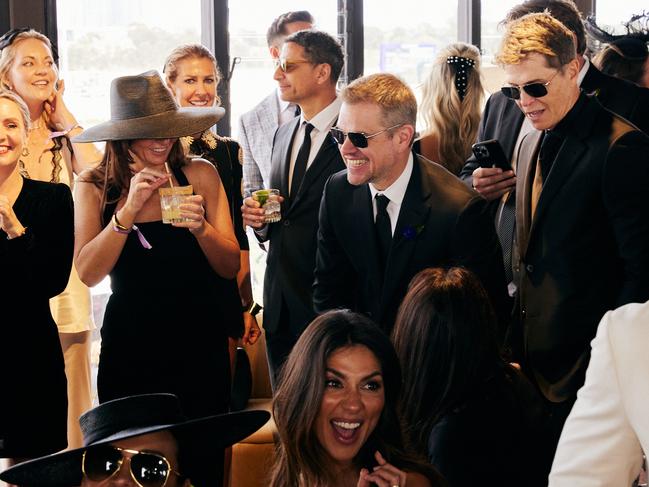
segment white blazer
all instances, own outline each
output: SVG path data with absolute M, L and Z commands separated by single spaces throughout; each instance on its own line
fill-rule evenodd
M 584 386 L 579 390 L 576 402 L 565 424 L 557 449 L 549 479 L 549 487 L 630 487 L 640 471 L 643 451 L 649 449 L 649 302 L 642 304 L 629 304 L 607 313 L 600 323 L 597 334 L 591 344 L 592 352 Z

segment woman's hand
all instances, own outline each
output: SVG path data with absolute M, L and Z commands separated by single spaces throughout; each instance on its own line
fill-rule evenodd
M 66 131 L 70 130 L 77 125 L 77 121 L 65 104 L 63 100 L 63 95 L 65 88 L 64 80 L 60 79 L 57 84 L 58 86 L 53 90 L 51 95 L 44 103 L 44 108 L 52 125 L 59 131 Z
M 192 196 L 188 196 L 183 204 L 179 205 L 180 212 L 180 216 L 187 220 L 182 222 L 175 222 L 171 224 L 174 226 L 188 228 L 190 232 L 196 235 L 201 235 L 206 224 L 205 217 L 204 200 L 202 195 L 193 195 Z
M 169 174 L 149 168 L 146 168 L 132 175 L 128 196 L 124 208 L 130 212 L 135 217 L 153 193 L 155 191 L 169 180 Z
M 23 234 L 25 230 L 25 228 L 18 219 L 15 214 L 8 198 L 4 195 L 0 195 L 0 229 L 4 230 L 9 238 L 14 238 Z
M 377 450 L 375 457 L 379 465 L 375 467 L 371 473 L 365 468 L 361 469 L 358 480 L 357 487 L 369 487 L 373 485 L 381 487 L 406 487 L 407 474 L 388 463 Z

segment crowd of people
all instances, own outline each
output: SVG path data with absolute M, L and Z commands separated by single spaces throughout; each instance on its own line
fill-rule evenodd
M 12 465 L 0 477 L 15 486 L 136 485 L 142 487 L 219 486 L 227 476 L 226 448 L 261 427 L 270 416 L 262 411 L 231 412 L 232 368 L 237 344 L 255 344 L 261 333 L 250 280 L 250 245 L 267 250 L 263 318 L 278 448 L 267 484 L 276 487 L 337 486 L 371 487 L 568 486 L 631 486 L 638 477 L 649 440 L 643 408 L 648 374 L 641 370 L 649 301 L 649 208 L 643 186 L 649 178 L 649 89 L 600 71 L 607 54 L 589 59 L 586 32 L 602 32 L 591 18 L 586 26 L 572 0 L 526 0 L 508 11 L 495 61 L 504 71 L 504 84 L 484 105 L 480 53 L 475 46 L 458 42 L 441 49 L 424 84 L 421 104 L 407 84 L 391 73 L 367 74 L 339 88 L 345 53 L 336 38 L 314 28 L 314 18 L 306 11 L 287 12 L 273 21 L 266 35 L 278 88 L 239 120 L 239 142 L 216 134 L 213 127 L 225 113 L 216 90 L 222 77 L 213 54 L 197 43 L 173 49 L 161 70 L 114 78 L 110 90 L 111 120 L 83 129 L 67 107 L 49 39 L 32 29 L 14 29 L 0 38 L 0 256 L 4 273 L 0 360 L 6 397 L 0 419 L 0 455 Z M 91 328 L 89 288 L 110 275 L 112 292 L 103 317 L 97 387 L 99 406 L 91 409 L 88 347 Z M 609 38 L 614 53 L 640 41 L 637 31 L 629 42 Z M 427 126 L 417 131 L 418 111 Z M 106 142 L 102 153 L 92 142 Z

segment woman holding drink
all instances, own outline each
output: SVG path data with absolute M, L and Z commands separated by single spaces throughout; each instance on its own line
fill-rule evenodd
M 203 159 L 186 159 L 178 138 L 207 129 L 223 115 L 223 108 L 179 108 L 156 71 L 116 78 L 111 85 L 111 120 L 86 130 L 75 142 L 107 141 L 105 154 L 98 168 L 83 173 L 77 186 L 75 259 L 82 281 L 93 286 L 107 275 L 111 276 L 112 295 L 107 306 L 102 329 L 102 345 L 98 375 L 99 402 L 129 395 L 151 392 L 170 392 L 176 394 L 188 416 L 197 417 L 226 411 L 229 397 L 229 367 L 226 332 L 219 319 L 223 303 L 216 283 L 219 278 L 234 278 L 239 268 L 239 250 L 228 213 L 228 203 L 216 170 Z M 170 224 L 163 224 L 159 188 L 190 186 L 193 192 L 179 207 L 179 219 Z
M 2 373 L 3 394 L 0 418 L 0 458 L 10 458 L 10 463 L 55 452 L 66 447 L 66 418 L 67 414 L 66 385 L 63 356 L 48 302 L 50 298 L 62 292 L 68 280 L 72 261 L 73 239 L 73 218 L 71 193 L 67 185 L 47 183 L 28 179 L 19 174 L 18 162 L 26 142 L 30 120 L 28 109 L 22 100 L 11 92 L 0 90 L 0 259 L 3 279 L 0 288 L 2 311 L 0 334 L 0 369 Z M 42 406 L 44 400 L 48 407 Z

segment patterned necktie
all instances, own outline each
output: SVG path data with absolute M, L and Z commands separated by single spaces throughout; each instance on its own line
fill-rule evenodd
M 498 209 L 496 225 L 497 234 L 502 248 L 506 279 L 508 284 L 513 281 L 512 254 L 515 231 L 515 221 L 516 223 L 515 206 L 516 201 L 515 192 L 513 189 L 501 199 Z
M 291 184 L 290 192 L 291 196 L 297 194 L 305 174 L 311 148 L 311 132 L 314 127 L 312 124 L 305 122 L 305 133 L 303 141 L 296 158 L 294 168 Z
M 390 217 L 387 211 L 387 207 L 390 201 L 385 195 L 380 194 L 376 194 L 375 198 L 377 210 L 375 225 L 381 260 L 382 263 L 386 263 L 392 241 L 392 231 Z

